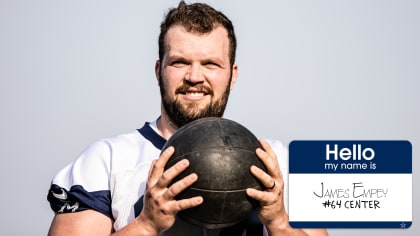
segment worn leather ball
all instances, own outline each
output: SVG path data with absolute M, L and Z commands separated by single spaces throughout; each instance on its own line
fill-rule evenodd
M 247 196 L 245 190 L 249 188 L 261 189 L 265 187 L 249 172 L 252 164 L 266 171 L 266 168 L 256 155 L 256 148 L 260 146 L 259 141 L 252 132 L 237 122 L 223 118 L 210 117 L 193 121 L 178 129 L 170 138 L 164 146 L 163 150 L 170 146 L 175 146 L 175 151 L 165 167 L 166 170 L 182 159 L 188 159 L 190 163 L 189 168 L 183 172 L 172 181 L 175 182 L 192 173 L 198 174 L 198 180 L 191 186 L 176 196 L 176 199 L 183 199 L 201 195 L 204 201 L 201 205 L 181 211 L 178 214 L 182 219 L 202 227 L 211 229 L 228 227 L 245 219 L 259 205 L 257 201 Z

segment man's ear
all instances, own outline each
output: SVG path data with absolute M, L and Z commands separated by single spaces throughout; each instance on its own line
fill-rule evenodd
M 156 60 L 155 67 L 155 75 L 158 82 L 159 84 L 160 74 L 161 76 L 160 60 Z
M 238 66 L 239 65 L 235 64 L 232 67 L 232 75 L 230 87 L 230 90 L 232 90 L 236 82 L 238 75 Z

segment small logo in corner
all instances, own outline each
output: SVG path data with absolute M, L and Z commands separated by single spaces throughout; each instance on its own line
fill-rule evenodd
M 65 190 L 61 188 L 61 192 L 60 194 L 54 193 L 52 190 L 51 192 L 54 197 L 61 200 L 67 200 L 67 194 Z

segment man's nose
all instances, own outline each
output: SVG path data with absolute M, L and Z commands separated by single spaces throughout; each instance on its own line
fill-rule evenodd
M 191 64 L 187 73 L 185 76 L 185 80 L 189 81 L 191 83 L 200 83 L 204 81 L 204 77 L 201 71 L 200 65 L 195 64 Z

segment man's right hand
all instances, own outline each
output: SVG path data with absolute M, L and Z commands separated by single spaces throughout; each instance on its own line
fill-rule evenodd
M 146 228 L 143 228 L 152 235 L 157 235 L 171 227 L 174 223 L 178 212 L 182 210 L 200 205 L 203 201 L 203 197 L 199 196 L 187 199 L 176 200 L 175 196 L 190 186 L 197 181 L 197 174 L 193 173 L 170 185 L 174 178 L 187 169 L 189 165 L 189 161 L 185 159 L 180 161 L 168 169 L 164 170 L 166 164 L 174 152 L 174 147 L 169 147 L 164 150 L 158 160 L 154 160 L 149 171 L 149 176 L 144 197 L 143 208 L 141 214 L 135 219 Z

